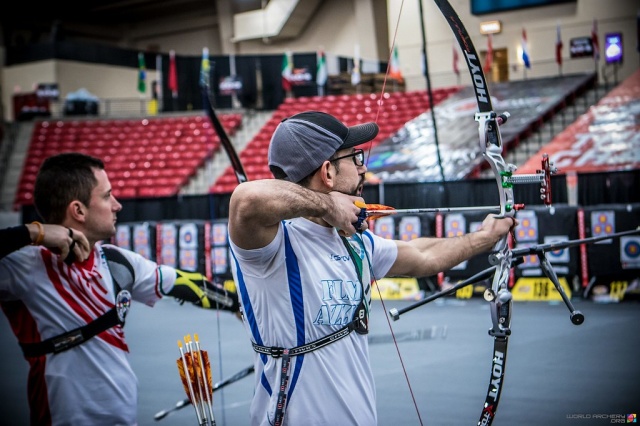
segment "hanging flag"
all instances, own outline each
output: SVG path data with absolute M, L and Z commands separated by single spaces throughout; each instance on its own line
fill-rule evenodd
M 360 69 L 360 62 L 359 45 L 356 44 L 354 50 L 353 66 L 351 76 L 351 82 L 354 86 L 359 84 L 361 80 Z
M 358 61 L 357 62 L 354 58 L 354 63 L 351 75 L 351 81 L 352 85 L 357 85 L 360 83 L 361 79 L 360 69 Z
M 292 62 L 291 53 L 290 51 L 284 53 L 282 67 L 282 86 L 285 91 L 290 91 L 292 88 L 292 84 L 291 79 L 293 66 Z
M 321 49 L 317 54 L 317 67 L 316 80 L 316 84 L 321 87 L 325 85 L 327 81 L 328 77 L 328 73 L 325 54 Z
M 593 49 L 593 56 L 595 61 L 598 62 L 600 58 L 600 53 L 598 37 L 598 32 L 597 21 L 595 18 L 593 21 L 593 25 L 591 34 Z
M 562 56 L 563 42 L 562 42 L 560 25 L 558 22 L 557 26 L 557 30 L 556 51 L 556 61 L 559 66 L 562 66 Z
M 199 83 L 201 88 L 204 87 L 208 88 L 210 84 L 210 70 L 209 51 L 207 47 L 204 47 L 202 51 L 202 55 L 200 75 Z
M 162 55 L 158 54 L 156 56 L 156 82 L 154 94 L 154 99 L 162 100 L 163 96 L 162 85 L 163 85 L 162 64 Z
M 146 68 L 144 54 L 142 53 L 138 53 L 139 72 L 138 75 L 138 91 L 143 94 L 146 93 Z
M 488 34 L 487 43 L 487 51 L 485 56 L 485 60 L 484 64 L 483 69 L 485 73 L 489 73 L 491 71 L 493 60 L 492 34 Z
M 640 9 L 638 9 L 637 14 L 637 50 L 640 54 Z
M 528 51 L 528 46 L 526 32 L 524 28 L 523 27 L 522 34 L 522 59 L 526 68 L 528 69 L 531 67 L 529 54 Z
M 459 55 L 457 45 L 456 43 L 453 43 L 453 70 L 455 74 L 459 77 L 460 75 L 459 64 L 458 66 Z
M 176 64 L 175 51 L 171 49 L 170 54 L 169 70 L 168 87 L 172 93 L 172 98 L 177 98 L 178 94 L 178 88 L 177 69 Z
M 404 82 L 403 81 L 403 77 L 400 68 L 398 53 L 398 49 L 395 45 L 393 52 L 393 54 L 391 59 L 390 70 L 389 76 L 395 79 L 400 83 Z
M 158 54 L 157 53 L 155 63 L 156 71 L 156 75 L 154 79 L 151 84 L 151 100 L 148 104 L 147 110 L 150 115 L 157 115 L 161 108 L 162 100 L 162 55 Z

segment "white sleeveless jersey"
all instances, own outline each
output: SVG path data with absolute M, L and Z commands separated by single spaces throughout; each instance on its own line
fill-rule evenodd
M 305 219 L 299 218 L 282 223 L 275 239 L 266 247 L 254 250 L 243 250 L 231 243 L 233 258 L 233 274 L 237 284 L 244 315 L 244 324 L 252 341 L 261 345 L 291 348 L 315 341 L 340 329 L 350 322 L 363 295 L 363 289 L 348 250 L 335 229 L 322 226 Z M 352 425 L 367 426 L 376 424 L 375 386 L 370 366 L 367 336 L 352 332 L 347 336 L 312 352 L 290 358 L 290 375 L 287 392 L 287 405 L 284 425 Z M 279 386 L 281 358 L 276 359 L 262 354 L 255 354 L 255 391 L 250 410 L 251 425 L 272 425 Z M 352 238 L 352 246 L 363 261 L 364 298 L 371 300 L 371 279 L 384 277 L 397 257 L 397 248 L 395 242 L 377 237 L 367 231 L 363 235 Z
M 71 349 L 62 352 L 29 359 L 30 366 L 28 390 L 32 424 L 73 425 L 136 425 L 137 407 L 137 379 L 127 360 L 128 349 L 122 327 L 116 326 Z M 113 307 L 115 299 L 113 282 L 101 247 L 97 245 L 87 261 L 68 266 L 55 254 L 42 246 L 28 246 L 7 256 L 0 260 L 0 302 L 18 340 L 25 343 L 42 341 L 87 324 Z M 132 286 L 127 286 L 134 300 L 152 306 L 161 298 L 160 287 L 169 292 L 175 279 L 175 270 L 165 266 L 160 266 L 130 251 L 119 250 L 131 263 L 135 272 L 135 281 Z

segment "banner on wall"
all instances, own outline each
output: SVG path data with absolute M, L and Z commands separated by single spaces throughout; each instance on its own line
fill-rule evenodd
M 242 78 L 238 76 L 227 76 L 220 79 L 219 84 L 219 91 L 220 95 L 224 95 L 228 96 L 235 95 L 241 95 L 243 87 Z
M 512 290 L 513 300 L 516 301 L 563 301 L 562 297 L 551 280 L 545 277 L 524 277 L 518 279 Z M 558 277 L 559 283 L 566 293 L 567 297 L 572 298 L 572 292 L 566 277 Z

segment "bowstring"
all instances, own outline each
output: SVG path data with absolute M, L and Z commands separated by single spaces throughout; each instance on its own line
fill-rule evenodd
M 386 83 L 390 72 L 391 62 L 396 42 L 396 39 L 399 27 L 400 19 L 404 3 L 404 0 L 402 0 L 399 11 L 397 19 L 389 55 L 387 63 L 387 66 L 379 98 L 377 104 L 377 109 L 376 116 L 374 121 L 377 125 L 378 122 L 383 103 L 384 103 L 384 96 L 386 87 Z M 371 140 L 368 145 L 367 158 L 366 164 L 367 164 L 370 156 L 371 149 L 373 144 L 373 140 Z
M 377 279 L 374 273 L 372 264 L 368 254 L 365 250 L 369 266 L 371 277 L 380 297 L 380 301 L 383 309 L 394 344 L 407 384 L 419 421 L 421 426 L 423 423 L 417 403 L 403 359 L 398 344 L 391 322 L 388 315 L 385 315 L 387 311 Z M 397 35 L 404 2 L 404 0 L 402 0 L 395 28 L 386 70 L 378 102 L 378 106 L 374 122 L 377 124 L 383 106 L 386 84 L 390 72 L 391 62 L 396 42 Z M 368 164 L 373 144 L 373 140 L 369 142 L 367 153 L 366 165 Z

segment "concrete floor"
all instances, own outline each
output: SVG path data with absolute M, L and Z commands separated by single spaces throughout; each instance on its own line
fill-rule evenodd
M 640 306 L 636 301 L 605 305 L 577 299 L 574 303 L 587 318 L 582 326 L 571 325 L 568 310 L 561 304 L 522 302 L 514 304 L 512 326 L 503 392 L 494 426 L 530 425 L 565 425 L 580 426 L 612 424 L 627 414 L 640 413 Z M 448 297 L 403 314 L 399 320 L 391 322 L 420 413 L 422 424 L 441 425 L 477 425 L 489 382 L 493 342 L 486 332 L 490 326 L 489 304 L 481 300 L 459 301 Z M 170 408 L 185 398 L 175 363 L 178 356 L 177 341 L 198 332 L 202 347 L 210 352 L 215 382 L 251 365 L 253 354 L 243 327 L 238 319 L 229 314 L 203 310 L 164 299 L 154 309 L 138 304 L 133 306 L 125 330 L 131 352 L 130 359 L 139 380 L 139 425 L 167 426 L 197 424 L 192 406 L 177 410 L 160 421 L 154 421 L 154 415 L 161 410 Z M 371 321 L 371 355 L 378 392 L 379 425 L 421 425 L 412 400 L 380 301 L 375 301 Z M 27 425 L 26 378 L 27 366 L 4 316 L 0 314 L 0 401 L 0 425 Z M 248 412 L 253 380 L 251 375 L 214 394 L 214 412 L 218 426 L 248 425 Z M 386 309 L 408 306 L 411 302 L 386 301 Z

